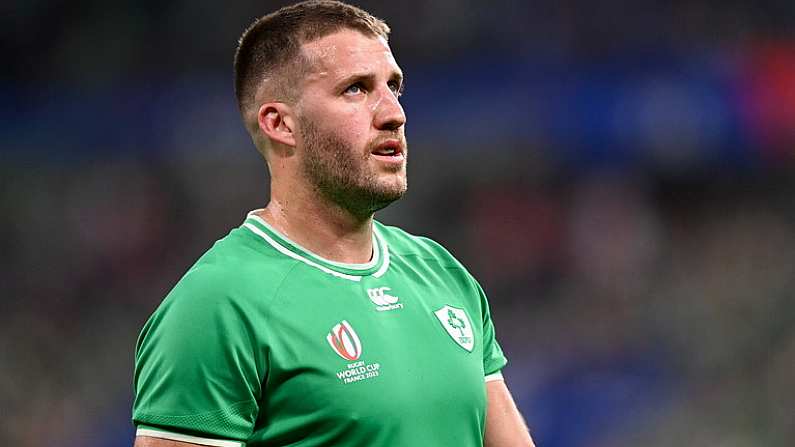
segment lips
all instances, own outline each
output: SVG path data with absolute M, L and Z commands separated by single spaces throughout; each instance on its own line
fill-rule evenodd
M 402 157 L 404 153 L 404 149 L 403 145 L 401 141 L 396 139 L 391 139 L 382 142 L 376 145 L 370 153 L 377 156 L 386 157 Z

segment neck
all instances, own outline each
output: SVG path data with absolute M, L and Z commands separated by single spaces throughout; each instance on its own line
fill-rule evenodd
M 289 200 L 281 197 L 272 190 L 272 198 L 266 207 L 257 214 L 278 231 L 293 241 L 316 254 L 331 261 L 346 263 L 365 263 L 371 261 L 373 250 L 372 239 L 373 227 L 372 229 L 373 216 L 359 217 L 353 215 L 337 205 L 314 199 L 306 200 L 298 194 L 292 194 Z

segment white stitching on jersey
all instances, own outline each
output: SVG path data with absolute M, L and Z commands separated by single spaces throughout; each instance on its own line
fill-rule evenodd
M 373 236 L 373 254 L 372 258 L 369 262 L 361 264 L 352 264 L 332 261 L 324 258 L 313 253 L 309 250 L 293 241 L 289 242 L 305 252 L 311 257 L 334 266 L 355 270 L 367 270 L 378 264 L 380 257 L 380 247 L 384 243 L 380 238 L 376 240 L 375 233 Z M 255 214 L 257 210 L 254 210 L 247 215 L 247 217 L 257 222 L 261 225 L 277 233 L 277 231 L 260 217 Z M 280 236 L 287 239 L 284 235 Z
M 320 270 L 331 275 L 356 282 L 360 281 L 362 277 L 342 273 L 332 270 L 299 255 L 280 245 L 261 230 L 251 223 L 244 223 L 243 226 L 244 226 L 262 238 L 280 252 L 290 257 Z
M 373 228 L 374 233 L 379 241 L 382 248 L 383 254 L 383 263 L 377 272 L 376 272 L 371 276 L 378 278 L 382 276 L 387 270 L 389 266 L 390 262 L 389 250 L 386 242 L 381 236 L 379 231 Z

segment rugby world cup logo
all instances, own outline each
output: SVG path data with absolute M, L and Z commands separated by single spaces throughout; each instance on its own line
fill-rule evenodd
M 335 325 L 327 336 L 327 340 L 329 344 L 336 353 L 345 360 L 352 361 L 358 360 L 362 352 L 362 348 L 360 340 L 351 325 L 345 319 L 340 323 Z

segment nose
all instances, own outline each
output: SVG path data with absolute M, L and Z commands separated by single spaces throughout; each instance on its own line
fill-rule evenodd
M 383 130 L 394 131 L 399 129 L 406 123 L 406 116 L 396 94 L 389 88 L 385 86 L 382 90 L 375 106 L 374 115 L 374 126 L 379 130 Z

